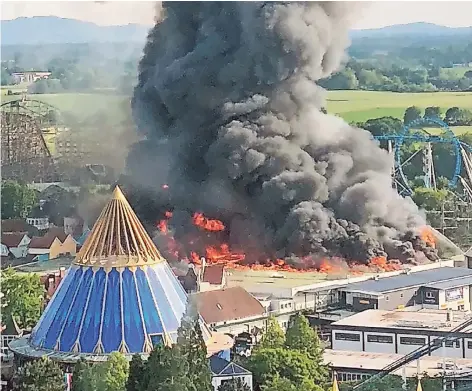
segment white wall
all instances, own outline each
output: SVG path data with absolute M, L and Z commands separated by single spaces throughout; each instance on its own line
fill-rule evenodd
M 429 341 L 427 336 L 418 333 L 418 334 L 414 333 L 416 334 L 397 334 L 398 355 L 399 354 L 407 354 L 418 349 L 419 348 L 424 345 L 413 345 L 401 344 L 400 342 L 400 338 L 424 338 L 424 342 L 426 345 Z
M 41 230 L 48 229 L 49 227 L 49 218 L 45 217 L 47 218 L 27 218 L 27 223 Z
M 469 349 L 468 346 L 469 341 L 471 345 L 472 348 L 472 338 L 466 338 L 465 340 L 464 338 L 465 350 L 465 358 L 472 358 L 472 349 Z
M 29 248 L 28 251 L 28 253 L 34 255 L 49 254 L 50 250 L 51 249 L 34 248 Z
M 453 347 L 441 347 L 432 352 L 431 355 L 434 356 L 456 358 L 463 358 L 462 340 L 458 340 L 458 341 L 453 343 Z M 456 343 L 458 343 L 458 347 L 456 349 Z M 431 341 L 433 341 L 433 337 L 432 336 Z
M 470 288 L 471 287 L 467 286 L 462 287 L 463 291 L 463 298 L 458 300 L 450 301 L 446 301 L 446 296 L 445 291 L 439 291 L 439 309 L 446 309 L 459 310 L 459 308 L 462 304 L 464 306 L 464 310 L 467 311 L 471 309 L 470 300 Z
M 218 388 L 223 380 L 229 380 L 235 378 L 242 378 L 246 384 L 247 385 L 248 385 L 251 391 L 253 390 L 252 381 L 252 375 L 246 375 L 244 376 L 216 376 L 212 378 L 212 384 L 214 388 L 215 391 L 217 391 Z
M 366 332 L 365 332 L 364 335 L 364 342 L 365 350 L 363 350 L 367 352 L 380 353 L 386 353 L 395 354 L 395 334 L 391 333 Z M 370 342 L 368 342 L 368 335 L 375 336 L 384 336 L 392 338 L 392 343 Z
M 362 340 L 362 334 L 360 331 L 332 330 L 332 349 L 335 350 L 359 351 L 363 351 Z M 354 334 L 359 336 L 359 341 L 342 340 L 336 339 L 336 333 L 349 334 Z
M 31 241 L 31 237 L 30 239 L 27 235 L 25 235 L 19 244 L 18 247 L 12 247 L 10 248 L 10 252 L 17 258 L 25 257 L 28 253 L 28 246 Z
M 3 244 L 1 244 L 0 249 L 1 256 L 8 256 L 9 251 L 7 247 Z

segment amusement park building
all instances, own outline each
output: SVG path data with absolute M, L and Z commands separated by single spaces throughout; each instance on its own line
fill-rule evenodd
M 37 358 L 45 355 L 62 363 L 73 363 L 82 357 L 90 361 L 104 361 L 112 351 L 120 351 L 129 357 L 135 353 L 149 354 L 155 344 L 171 345 L 176 342 L 177 332 L 187 305 L 188 297 L 166 261 L 156 248 L 120 190 L 116 188 L 110 201 L 103 210 L 94 227 L 31 334 L 10 342 L 10 348 L 18 358 Z M 211 331 L 201 318 L 200 324 L 209 354 L 227 353 L 232 346 L 232 338 Z

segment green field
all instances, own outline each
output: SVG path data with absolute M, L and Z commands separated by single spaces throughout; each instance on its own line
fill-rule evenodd
M 447 92 L 425 93 L 402 93 L 367 91 L 329 91 L 327 95 L 327 109 L 329 113 L 336 114 L 349 122 L 363 122 L 371 118 L 390 116 L 402 119 L 406 108 L 414 105 L 424 109 L 429 106 L 440 106 L 443 113 L 449 108 L 455 106 L 463 108 L 472 109 L 472 92 Z M 101 113 L 112 119 L 113 123 L 119 123 L 129 116 L 129 97 L 122 95 L 91 93 L 65 93 L 61 94 L 46 94 L 30 95 L 30 98 L 41 100 L 56 107 L 62 112 L 70 113 L 78 118 L 86 118 Z M 5 95 L 8 88 L 15 92 L 14 87 L 2 87 L 1 103 L 14 99 L 18 99 L 20 95 Z M 458 133 L 471 132 L 470 127 L 463 127 L 454 131 Z
M 69 113 L 79 119 L 86 119 L 98 114 L 103 114 L 110 118 L 112 123 L 117 124 L 126 119 L 130 112 L 129 97 L 122 95 L 91 93 L 63 93 L 61 94 L 43 94 L 29 95 L 29 99 L 35 99 L 49 104 L 57 108 L 61 113 Z M 5 91 L 12 88 L 2 87 L 1 104 L 5 103 L 12 100 L 15 100 L 21 97 L 20 95 L 5 95 Z M 13 93 L 17 91 L 12 89 Z
M 406 108 L 413 105 L 424 109 L 429 106 L 439 106 L 444 113 L 448 108 L 455 106 L 462 108 L 472 109 L 472 92 L 447 92 L 425 93 L 401 93 L 368 91 L 329 91 L 327 99 L 327 108 L 328 112 L 339 115 L 349 122 L 363 122 L 371 118 L 376 118 L 386 116 L 390 116 L 402 119 Z

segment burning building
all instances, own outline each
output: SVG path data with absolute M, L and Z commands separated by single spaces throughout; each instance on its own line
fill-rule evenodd
M 160 18 L 150 32 L 139 67 L 139 79 L 132 102 L 134 117 L 143 140 L 134 145 L 128 157 L 128 169 L 132 187 L 142 189 L 132 200 L 148 223 L 156 224 L 167 237 L 171 226 L 173 241 L 169 253 L 198 262 L 199 256 L 206 256 L 210 261 L 229 262 L 238 265 L 264 265 L 302 269 L 319 269 L 334 259 L 365 265 L 374 262 L 385 264 L 437 260 L 437 253 L 422 231 L 426 223 L 412 199 L 400 197 L 391 186 L 391 160 L 365 130 L 352 127 L 339 118 L 323 113 L 324 90 L 315 83 L 338 71 L 345 58 L 350 22 L 356 18 L 358 4 L 342 2 L 191 2 L 164 2 Z
M 10 347 L 18 357 L 37 358 L 45 355 L 60 362 L 73 362 L 82 357 L 91 361 L 106 360 L 108 354 L 116 350 L 128 355 L 136 353 L 149 354 L 156 344 L 170 345 L 176 342 L 178 329 L 186 308 L 188 297 L 167 263 L 150 239 L 120 190 L 116 187 L 112 198 L 103 210 L 81 250 L 75 259 L 31 334 L 11 342 Z M 201 319 L 200 326 L 210 354 L 228 350 L 232 345 L 232 338 L 212 332 Z

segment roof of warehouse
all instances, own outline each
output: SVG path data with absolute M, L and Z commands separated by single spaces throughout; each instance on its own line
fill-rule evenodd
M 426 285 L 435 287 L 440 283 L 446 282 L 453 280 L 462 279 L 465 285 L 472 284 L 472 269 L 465 268 L 443 267 L 442 268 L 420 271 L 408 274 L 403 274 L 395 276 L 380 278 L 377 280 L 372 280 L 346 285 L 348 286 L 342 290 L 347 291 L 352 291 L 369 292 L 382 293 L 399 290 L 405 288 Z
M 460 278 L 441 282 L 425 284 L 424 286 L 432 288 L 441 290 L 445 290 L 468 285 L 472 285 L 472 276 L 468 276 L 466 277 Z

